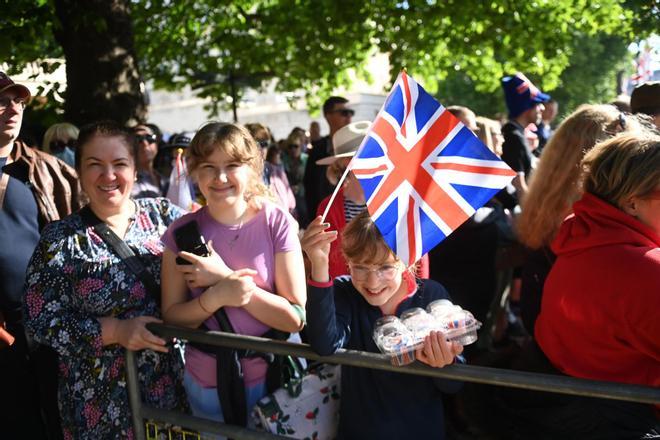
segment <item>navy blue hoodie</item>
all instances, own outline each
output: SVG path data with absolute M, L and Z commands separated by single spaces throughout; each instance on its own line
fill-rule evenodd
M 452 393 L 459 390 L 461 382 L 342 365 L 340 412 L 338 439 L 401 439 L 405 438 L 444 439 L 445 431 L 441 392 Z M 308 282 L 307 319 L 307 332 L 312 348 L 321 355 L 329 355 L 342 348 L 380 353 L 372 337 L 375 321 L 383 316 L 380 308 L 369 305 L 347 277 L 341 277 L 330 283 Z M 402 301 L 395 312 L 398 317 L 405 310 L 415 307 L 425 308 L 431 301 L 450 298 L 443 286 L 431 280 L 419 280 L 416 293 Z

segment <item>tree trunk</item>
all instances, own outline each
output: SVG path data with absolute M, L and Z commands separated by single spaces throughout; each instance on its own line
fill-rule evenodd
M 137 64 L 137 59 L 134 49 L 134 36 L 128 0 L 88 0 L 81 2 L 74 0 L 55 0 L 54 5 L 61 27 L 56 28 L 55 37 L 63 48 L 66 60 L 67 87 L 65 95 L 65 119 L 79 126 L 91 122 L 103 119 L 110 119 L 122 124 L 128 124 L 145 120 L 147 112 L 143 87 Z

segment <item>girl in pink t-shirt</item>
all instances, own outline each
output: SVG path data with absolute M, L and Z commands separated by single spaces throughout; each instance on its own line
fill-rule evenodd
M 195 135 L 187 151 L 189 171 L 207 201 L 207 206 L 183 217 L 169 227 L 163 238 L 166 248 L 163 256 L 162 275 L 162 309 L 165 323 L 197 329 L 203 322 L 208 329 L 216 330 L 220 328 L 213 314 L 223 307 L 236 333 L 259 336 L 272 328 L 286 332 L 296 332 L 303 327 L 303 319 L 292 304 L 304 307 L 306 296 L 304 265 L 297 233 L 298 229 L 294 218 L 267 198 L 268 191 L 262 183 L 263 162 L 255 141 L 243 127 L 234 124 L 208 123 Z M 185 355 L 186 360 L 185 385 L 194 415 L 224 421 L 216 389 L 216 361 L 214 356 L 188 346 Z M 266 362 L 260 358 L 241 359 L 246 393 L 247 411 L 265 394 Z M 207 258 L 179 251 L 174 239 L 174 231 L 179 227 L 194 220 L 213 252 Z M 177 255 L 189 261 L 190 265 L 176 264 Z

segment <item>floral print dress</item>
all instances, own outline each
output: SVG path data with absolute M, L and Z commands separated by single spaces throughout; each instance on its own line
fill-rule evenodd
M 25 300 L 26 328 L 36 341 L 54 348 L 59 353 L 59 405 L 65 439 L 92 439 L 134 438 L 125 377 L 125 349 L 117 344 L 103 346 L 99 317 L 127 319 L 145 315 L 160 317 L 160 310 L 155 298 L 147 292 L 142 282 L 77 213 L 45 227 L 28 268 Z M 166 199 L 140 199 L 135 201 L 137 210 L 124 238 L 159 285 L 163 246 L 159 238 L 171 223 L 184 213 Z M 143 349 L 137 355 L 142 401 L 149 405 L 161 408 L 179 410 L 184 408 L 185 394 L 182 385 L 182 364 L 174 349 L 165 354 Z

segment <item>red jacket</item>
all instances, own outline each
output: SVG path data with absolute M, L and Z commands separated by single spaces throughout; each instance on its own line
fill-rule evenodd
M 584 378 L 654 386 L 660 386 L 660 275 L 660 238 L 653 230 L 619 209 L 590 194 L 585 194 L 582 199 L 574 204 L 574 214 L 563 223 L 552 247 L 557 259 L 545 283 L 540 314 L 535 327 L 535 337 L 542 350 L 557 368 L 568 375 Z
M 348 267 L 341 250 L 341 235 L 346 225 L 344 207 L 344 202 L 343 189 L 339 189 L 333 203 L 328 212 L 325 222 L 330 223 L 330 228 L 327 230 L 334 230 L 338 231 L 337 239 L 331 243 L 329 258 L 329 268 L 330 278 L 333 279 L 338 276 L 349 274 Z M 419 262 L 416 274 L 417 278 L 429 278 L 429 264 L 428 255 L 424 255 Z M 317 209 L 317 216 L 322 215 L 330 199 L 330 195 L 322 200 Z

